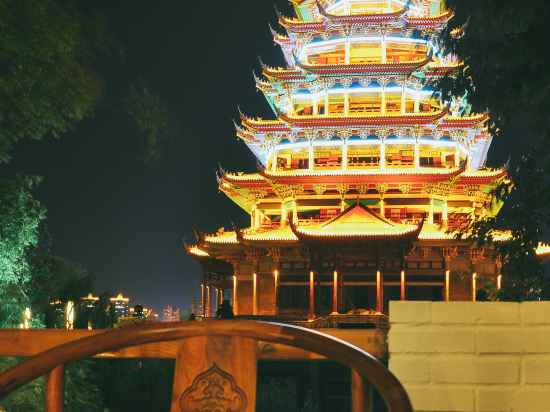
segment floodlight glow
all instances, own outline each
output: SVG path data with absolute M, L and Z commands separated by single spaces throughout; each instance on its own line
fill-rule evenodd
M 348 88 L 334 88 L 324 91 L 316 93 L 296 93 L 292 95 L 292 99 L 318 99 L 326 94 L 330 95 L 339 94 L 349 94 L 370 93 L 374 94 L 383 92 L 388 93 L 402 93 L 403 89 L 400 87 L 389 87 L 385 88 L 379 87 L 353 87 Z M 409 88 L 405 88 L 406 94 L 413 96 L 429 96 L 434 94 L 435 90 L 417 90 Z
M 403 145 L 413 145 L 417 144 L 415 139 L 401 138 L 396 138 L 398 139 L 387 139 L 383 142 L 386 146 Z
M 340 0 L 329 6 L 326 9 L 327 12 L 331 12 L 336 9 L 346 4 L 346 0 Z M 408 2 L 409 1 L 399 0 L 392 0 L 392 2 L 394 2 L 403 6 L 405 6 Z M 422 11 L 416 6 L 411 4 L 410 6 L 409 4 L 409 9 L 418 12 Z M 351 0 L 347 0 L 348 4 L 359 3 L 359 4 L 362 2 L 355 2 Z
M 75 311 L 75 306 L 73 301 L 68 301 L 66 305 L 65 312 L 65 325 L 67 330 L 71 330 L 74 329 Z
M 420 145 L 423 145 L 437 147 L 456 147 L 457 143 L 453 141 L 441 140 L 434 140 L 420 139 L 419 142 Z
M 309 147 L 310 143 L 308 142 L 299 142 L 295 143 L 282 143 L 278 145 L 275 146 L 275 150 L 286 149 L 292 149 Z
M 319 52 L 328 51 L 339 45 L 344 45 L 349 42 L 350 44 L 361 43 L 381 43 L 384 38 L 381 36 L 360 36 L 356 37 L 343 37 L 336 39 L 318 41 L 309 43 L 302 48 L 299 54 L 300 61 L 304 61 L 305 54 L 312 51 Z M 432 44 L 426 40 L 407 37 L 396 37 L 392 36 L 385 38 L 386 42 L 406 43 L 415 44 L 422 44 L 428 46 Z
M 398 145 L 416 145 L 417 143 L 416 139 L 412 138 L 402 138 L 392 139 L 394 138 L 383 141 L 379 140 L 346 140 L 315 140 L 311 142 L 312 148 L 321 147 L 337 147 L 345 145 L 350 146 L 377 145 L 393 146 Z M 456 141 L 418 139 L 418 145 L 430 146 L 440 148 L 458 148 L 464 150 Z M 310 142 L 297 142 L 295 143 L 284 143 L 276 145 L 270 155 L 274 152 L 278 152 L 282 150 L 291 150 L 307 148 L 310 146 Z M 463 152 L 467 155 L 467 150 Z
M 355 146 L 359 146 L 376 145 L 380 145 L 381 143 L 381 141 L 377 139 L 376 140 L 372 139 L 373 140 L 354 140 L 348 141 L 347 145 L 348 147 Z

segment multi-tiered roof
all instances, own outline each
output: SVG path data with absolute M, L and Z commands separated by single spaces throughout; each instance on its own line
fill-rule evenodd
M 341 224 L 349 215 L 364 218 L 363 223 L 353 219 L 355 235 L 371 239 L 374 233 L 391 236 L 396 230 L 407 234 L 416 233 L 419 239 L 450 239 L 449 228 L 457 227 L 474 217 L 488 213 L 492 201 L 491 190 L 507 173 L 501 169 L 493 170 L 484 168 L 491 139 L 486 126 L 488 118 L 484 113 L 471 113 L 466 95 L 444 102 L 433 85 L 441 77 L 451 73 L 461 64 L 454 56 L 441 55 L 435 40 L 452 16 L 442 0 L 292 0 L 296 17 L 278 16 L 280 29 L 272 29 L 274 40 L 282 49 L 287 67 L 272 67 L 262 63 L 261 76 L 256 76 L 256 87 L 263 92 L 274 113 L 273 119 L 255 118 L 241 114 L 241 123 L 236 125 L 237 135 L 258 158 L 262 170 L 255 173 L 231 173 L 220 171 L 219 188 L 251 215 L 251 227 L 242 231 L 222 231 L 216 234 L 202 236 L 201 243 L 205 253 L 209 244 L 262 244 L 273 242 L 291 244 L 313 236 L 331 239 L 346 231 Z

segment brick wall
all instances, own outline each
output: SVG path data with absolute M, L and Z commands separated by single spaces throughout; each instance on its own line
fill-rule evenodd
M 435 302 L 390 302 L 391 327 L 388 338 L 390 358 L 390 368 L 402 382 L 410 395 L 415 412 L 463 412 L 550 412 L 550 302 L 506 303 Z

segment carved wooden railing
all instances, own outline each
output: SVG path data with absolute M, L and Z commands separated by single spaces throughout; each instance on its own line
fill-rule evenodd
M 369 384 L 378 391 L 390 412 L 412 412 L 410 401 L 402 385 L 375 357 L 345 342 L 321 333 L 294 326 L 271 323 L 238 321 L 216 321 L 169 323 L 149 323 L 105 331 L 76 331 L 42 330 L 33 331 L 9 330 L 0 331 L 0 356 L 32 356 L 0 375 L 0 398 L 41 376 L 46 375 L 46 412 L 63 412 L 63 377 L 65 364 L 93 356 L 116 358 L 130 357 L 141 358 L 163 358 L 172 357 L 176 359 L 171 412 L 182 412 L 216 410 L 229 410 L 235 412 L 254 412 L 256 400 L 256 372 L 259 355 L 258 342 L 295 347 L 338 362 L 352 369 L 352 411 L 372 411 Z

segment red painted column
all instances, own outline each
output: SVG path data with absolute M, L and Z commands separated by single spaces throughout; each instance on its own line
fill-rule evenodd
M 338 271 L 335 270 L 333 276 L 333 300 L 332 311 L 334 314 L 338 313 L 338 275 L 339 277 Z
M 309 287 L 309 317 L 307 317 L 311 320 L 315 319 L 315 295 L 314 272 L 310 270 Z
M 400 298 L 402 301 L 406 300 L 406 275 L 405 270 L 401 270 L 401 284 L 400 282 L 401 289 Z
M 376 311 L 382 313 L 383 311 L 384 297 L 384 293 L 383 276 L 380 270 L 378 270 L 376 274 L 376 280 L 377 296 Z

